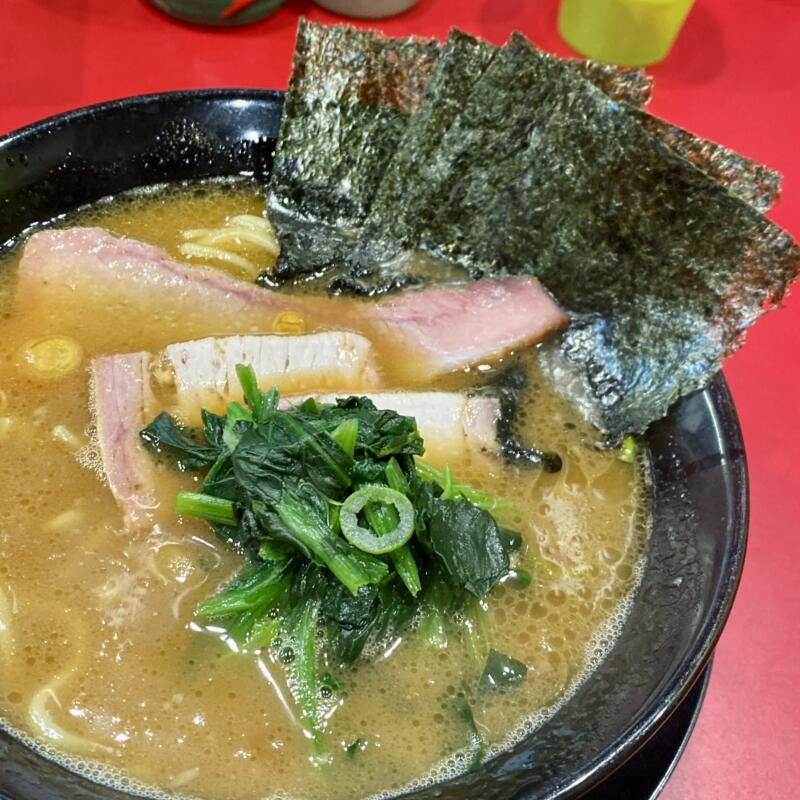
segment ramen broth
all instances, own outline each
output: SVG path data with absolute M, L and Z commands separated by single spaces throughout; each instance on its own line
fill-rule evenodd
M 527 545 L 522 565 L 534 575 L 530 587 L 498 586 L 489 597 L 492 645 L 528 665 L 526 682 L 505 693 L 475 693 L 479 672 L 464 642 L 452 637 L 444 648 L 422 646 L 412 630 L 337 674 L 339 700 L 328 720 L 326 735 L 332 763 L 314 765 L 277 653 L 233 653 L 214 627 L 198 622 L 193 607 L 226 583 L 244 564 L 201 520 L 178 519 L 164 501 L 151 530 L 129 532 L 102 476 L 92 440 L 88 364 L 96 354 L 157 349 L 176 341 L 236 331 L 233 319 L 221 331 L 219 319 L 145 319 L 117 304 L 86 313 L 79 297 L 58 306 L 13 308 L 17 249 L 0 270 L 5 307 L 0 325 L 0 490 L 0 714 L 8 727 L 43 751 L 95 779 L 144 792 L 246 800 L 274 795 L 345 800 L 447 777 L 466 768 L 470 731 L 454 709 L 456 696 L 467 693 L 486 743 L 495 749 L 533 729 L 560 705 L 609 649 L 624 621 L 648 537 L 648 513 L 642 467 L 621 460 L 617 451 L 595 450 L 592 430 L 540 379 L 535 348 L 439 381 L 434 387 L 461 388 L 488 382 L 514 360 L 528 372 L 528 383 L 514 426 L 522 440 L 561 454 L 564 467 L 556 474 L 482 455 L 449 457 L 455 476 L 515 501 L 519 512 L 499 521 L 522 532 Z M 220 225 L 230 214 L 261 213 L 263 198 L 252 184 L 227 182 L 165 188 L 106 201 L 56 222 L 58 226 L 91 224 L 165 247 L 176 258 L 181 229 Z M 45 335 L 73 336 L 83 348 L 83 367 L 60 381 L 40 382 L 19 367 L 19 348 Z M 403 354 L 376 340 L 387 387 L 403 387 Z M 160 466 L 160 496 L 170 498 L 199 479 Z M 342 301 L 341 328 L 348 328 L 347 309 L 363 300 Z M 312 332 L 321 322 L 307 318 L 306 329 Z

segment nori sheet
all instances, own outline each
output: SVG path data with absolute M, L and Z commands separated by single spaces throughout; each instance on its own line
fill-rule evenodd
M 593 83 L 602 91 L 610 97 L 633 107 L 642 108 L 651 100 L 654 83 L 654 79 L 646 74 L 643 69 L 635 68 L 621 68 L 591 60 L 559 59 L 570 65 L 585 78 Z
M 412 238 L 418 221 L 400 216 L 398 223 L 406 228 L 406 235 L 396 229 L 391 242 L 381 238 L 382 219 L 391 214 L 407 191 L 409 176 L 414 176 L 414 192 L 425 192 L 428 174 L 434 179 L 436 154 L 443 137 L 466 103 L 476 83 L 500 48 L 456 29 L 451 29 L 420 100 L 418 109 L 411 118 L 379 185 L 372 203 L 373 212 L 367 216 L 359 236 L 360 243 L 351 247 L 346 257 L 347 268 L 337 270 L 328 287 L 333 291 L 366 295 L 379 293 L 422 283 L 419 275 L 412 276 L 402 270 L 408 262 L 396 242 Z M 644 105 L 650 98 L 653 81 L 640 69 L 622 69 L 588 60 L 562 59 L 540 51 L 547 57 L 564 63 L 592 82 L 613 99 L 633 105 Z M 417 193 L 413 207 L 427 214 L 425 200 Z
M 279 234 L 282 249 L 275 272 L 278 279 L 337 267 L 351 250 L 360 225 L 369 210 L 376 189 L 437 62 L 441 46 L 436 40 L 411 37 L 397 39 L 343 25 L 324 26 L 300 19 L 293 68 L 286 99 L 268 199 L 270 217 Z M 458 50 L 461 58 L 448 60 L 452 69 L 440 71 L 440 86 L 444 81 L 463 101 L 497 47 L 453 29 L 443 51 Z M 570 60 L 572 65 L 618 99 L 637 106 L 648 101 L 653 83 L 641 70 L 622 70 L 595 62 Z M 412 280 L 395 272 L 381 282 L 396 288 Z
M 644 129 L 637 114 L 606 96 L 567 64 L 536 51 L 522 36 L 516 36 L 493 58 L 423 170 L 406 177 L 400 203 L 381 209 L 374 203 L 370 220 L 399 248 L 419 248 L 468 267 L 473 275 L 528 273 L 536 275 L 565 308 L 591 314 L 592 325 L 576 326 L 564 337 L 564 355 L 592 387 L 600 417 L 595 422 L 613 436 L 644 428 L 684 392 L 708 382 L 723 355 L 735 347 L 743 331 L 770 305 L 778 301 L 798 270 L 800 255 L 791 238 L 751 207 Z M 696 349 L 697 359 L 686 359 Z
M 309 272 L 336 262 L 339 254 L 366 213 L 372 197 L 406 125 L 410 113 L 415 110 L 429 74 L 438 57 L 440 45 L 437 40 L 416 38 L 392 39 L 374 31 L 363 31 L 344 25 L 324 26 L 300 19 L 292 73 L 285 101 L 281 128 L 270 181 L 268 203 L 270 217 L 280 236 L 281 254 L 276 271 L 301 269 Z
M 450 33 L 421 98 L 418 109 L 409 122 L 373 198 L 371 215 L 367 216 L 360 235 L 361 243 L 347 257 L 349 268 L 345 276 L 336 276 L 330 285 L 333 290 L 345 289 L 364 294 L 409 284 L 403 271 L 408 262 L 395 245 L 395 241 L 413 238 L 413 233 L 422 222 L 412 216 L 402 216 L 397 220 L 403 231 L 396 228 L 391 242 L 380 239 L 382 218 L 400 205 L 409 185 L 409 176 L 414 175 L 414 191 L 424 193 L 428 177 L 435 179 L 435 158 L 444 135 L 465 104 L 473 88 L 498 50 L 494 45 L 454 29 Z M 422 195 L 414 198 L 413 207 L 425 212 L 427 205 Z M 373 214 L 378 223 L 373 224 Z
M 643 112 L 653 84 L 644 72 L 557 58 L 537 50 L 518 33 L 501 50 L 455 30 L 442 48 L 432 40 L 395 40 L 343 26 L 324 27 L 302 22 L 270 193 L 270 214 L 282 238 L 281 272 L 318 271 L 349 261 L 350 269 L 337 277 L 333 287 L 365 293 L 422 282 L 428 269 L 412 252 L 427 253 L 432 273 L 457 263 L 476 277 L 488 274 L 530 273 L 536 275 L 573 314 L 573 325 L 542 355 L 546 367 L 612 439 L 644 429 L 682 395 L 705 384 L 755 319 L 779 300 L 800 266 L 800 251 L 789 236 L 759 214 L 777 198 L 781 177 L 766 167 Z
M 662 119 L 641 111 L 634 111 L 645 129 L 681 156 L 721 183 L 733 194 L 762 212 L 768 211 L 779 198 L 782 178 L 780 173 L 719 144 L 691 133 Z
M 433 120 L 414 114 L 416 136 L 401 138 L 409 117 L 416 109 L 429 76 L 439 58 L 439 44 L 434 40 L 388 38 L 373 31 L 360 31 L 348 26 L 323 26 L 300 19 L 294 65 L 270 187 L 269 210 L 281 238 L 282 252 L 276 271 L 278 279 L 340 267 L 332 288 L 361 292 L 403 287 L 419 279 L 378 264 L 397 255 L 387 251 L 378 261 L 369 253 L 353 254 L 356 236 L 398 142 L 402 152 L 378 202 L 386 202 L 386 194 L 399 187 L 397 172 L 417 165 L 420 145 L 430 154 L 432 144 L 423 145 L 423 134 L 431 134 L 436 143 L 450 120 L 434 113 Z M 663 141 L 761 209 L 775 198 L 780 176 L 728 150 L 640 112 L 643 123 Z M 462 102 L 497 48 L 454 29 L 442 51 L 456 55 L 447 59 L 449 69 L 441 70 L 435 100 L 444 102 L 445 110 L 457 110 L 456 99 Z M 617 68 L 596 61 L 564 60 L 612 98 L 640 108 L 650 99 L 653 81 L 642 70 Z

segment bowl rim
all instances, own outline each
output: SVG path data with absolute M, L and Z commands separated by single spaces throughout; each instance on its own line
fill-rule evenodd
M 728 383 L 721 369 L 708 386 L 689 396 L 702 395 L 715 426 L 718 441 L 723 445 L 720 462 L 727 477 L 726 498 L 733 513 L 724 521 L 729 542 L 720 571 L 724 579 L 716 593 L 704 621 L 687 652 L 682 669 L 673 671 L 652 701 L 644 706 L 629 726 L 620 732 L 614 744 L 599 753 L 576 772 L 572 781 L 547 797 L 562 800 L 576 800 L 633 756 L 643 744 L 652 738 L 689 693 L 710 661 L 731 611 L 742 577 L 747 547 L 750 508 L 747 458 L 739 419 Z
M 251 99 L 263 101 L 270 100 L 282 103 L 287 90 L 270 88 L 248 87 L 209 87 L 205 88 L 170 90 L 140 94 L 129 95 L 71 108 L 14 128 L 0 135 L 0 149 L 18 144 L 20 139 L 45 133 L 55 127 L 60 128 L 80 118 L 110 111 L 123 110 L 139 104 L 171 102 L 179 100 L 236 100 Z
M 586 762 L 543 798 L 578 798 L 619 767 L 653 736 L 692 689 L 712 655 L 729 615 L 741 580 L 746 552 L 749 520 L 749 489 L 747 461 L 741 428 L 732 395 L 721 370 L 709 385 L 695 394 L 703 397 L 720 445 L 720 463 L 726 478 L 725 494 L 727 515 L 723 522 L 728 543 L 720 569 L 721 577 L 700 627 L 678 669 L 669 674 L 655 697 L 643 706 L 627 727 L 621 730 L 613 743 Z M 254 100 L 283 103 L 285 90 L 250 87 L 219 87 L 167 91 L 127 96 L 70 109 L 16 128 L 0 137 L 0 158 L 7 148 L 21 145 L 28 138 L 32 144 L 42 135 L 69 125 L 83 117 L 128 110 L 144 105 L 181 102 Z

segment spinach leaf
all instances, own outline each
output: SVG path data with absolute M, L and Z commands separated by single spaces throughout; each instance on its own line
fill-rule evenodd
M 303 608 L 291 632 L 294 648 L 294 656 L 291 668 L 294 680 L 291 685 L 292 693 L 299 707 L 304 726 L 310 736 L 315 752 L 320 755 L 323 750 L 323 733 L 325 721 L 321 708 L 319 686 L 319 668 L 317 626 L 318 618 L 318 605 L 314 602 L 307 602 Z
M 228 405 L 226 416 L 226 421 L 222 436 L 224 444 L 228 451 L 232 452 L 238 445 L 243 435 L 252 428 L 253 421 L 251 413 L 239 403 L 234 401 Z
M 526 678 L 528 669 L 525 664 L 492 648 L 488 655 L 484 669 L 478 686 L 483 690 L 503 690 L 522 683 Z
M 283 526 L 281 532 L 312 555 L 315 560 L 324 565 L 355 595 L 359 588 L 371 583 L 378 583 L 388 575 L 388 567 L 383 561 L 358 550 L 332 530 L 329 524 L 326 500 L 309 483 L 301 482 L 296 490 L 284 489 L 280 501 L 274 508 Z
M 329 634 L 336 663 L 347 665 L 352 664 L 361 654 L 372 631 L 380 610 L 379 588 L 375 585 L 361 586 L 354 596 L 348 592 L 342 584 L 338 584 L 328 592 L 322 602 L 322 612 L 329 624 Z
M 469 746 L 470 760 L 468 766 L 468 771 L 473 771 L 479 768 L 483 762 L 486 754 L 487 745 L 485 740 L 477 726 L 472 707 L 468 700 L 462 696 L 456 698 L 456 713 L 466 724 L 469 735 Z
M 462 497 L 449 501 L 438 499 L 434 502 L 429 524 L 428 531 L 431 546 L 456 584 L 481 599 L 509 572 L 509 558 L 500 536 L 498 525 L 489 512 L 479 508 Z
M 524 544 L 524 540 L 521 534 L 518 532 L 508 528 L 500 526 L 499 529 L 499 535 L 504 548 L 508 552 L 515 552 L 520 550 Z
M 225 617 L 269 606 L 288 584 L 289 562 L 270 562 L 244 572 L 219 594 L 200 603 L 196 609 L 199 614 L 212 618 Z
M 461 603 L 461 591 L 453 586 L 437 567 L 429 572 L 426 576 L 425 587 L 421 601 L 420 614 L 418 630 L 423 643 L 426 647 L 443 649 L 447 646 L 449 621 Z
M 379 585 L 379 595 L 380 603 L 379 612 L 374 625 L 374 640 L 379 641 L 399 636 L 405 632 L 412 623 L 419 608 L 418 601 L 396 580 L 386 581 Z
M 499 528 L 489 510 L 500 509 L 503 500 L 456 481 L 448 466 L 442 472 L 416 459 L 425 450 L 414 419 L 377 408 L 367 397 L 349 397 L 327 406 L 310 399 L 288 410 L 279 410 L 277 389 L 261 394 L 252 368 L 238 371 L 247 406 L 232 401 L 223 416 L 203 410 L 203 436 L 184 430 L 169 414 L 160 414 L 140 435 L 153 450 L 175 457 L 182 470 L 208 469 L 199 492 L 181 492 L 176 501 L 177 511 L 208 521 L 217 535 L 251 560 L 252 566 L 215 596 L 200 603 L 197 613 L 222 622 L 229 637 L 246 653 L 283 642 L 281 651 L 300 716 L 317 755 L 322 753 L 326 704 L 336 680 L 319 672 L 322 663 L 347 667 L 360 658 L 368 644 L 393 643 L 418 619 L 418 636 L 432 646 L 445 647 L 452 633 L 466 640 L 477 663 L 482 663 L 491 646 L 480 599 L 509 572 L 509 553 L 523 545 L 519 534 Z M 342 534 L 341 509 L 355 493 L 370 485 L 399 496 L 403 503 L 384 503 L 376 496 L 360 510 L 375 539 L 393 533 L 401 520 L 398 510 L 413 505 L 413 528 L 404 544 L 383 557 L 356 546 Z M 462 714 L 470 729 L 469 756 L 475 766 L 482 761 L 486 749 L 465 699 Z M 522 665 L 506 658 L 505 667 L 488 664 L 483 682 L 514 681 Z
M 220 455 L 220 448 L 204 442 L 198 434 L 182 428 L 170 414 L 162 412 L 140 432 L 140 437 L 145 446 L 157 455 L 164 455 L 175 460 L 179 469 L 186 471 L 194 471 L 213 464 Z
M 233 501 L 241 500 L 241 494 L 238 483 L 232 470 L 232 462 L 229 454 L 225 452 L 212 466 L 206 475 L 202 485 L 202 492 Z
M 338 404 L 322 409 L 321 418 L 326 421 L 331 420 L 354 419 L 358 421 L 358 435 L 356 441 L 356 458 L 380 459 L 399 454 L 420 455 L 424 452 L 424 445 L 417 429 L 416 420 L 412 417 L 403 416 L 391 410 L 379 410 L 369 398 L 353 396 L 336 400 Z
M 350 758 L 354 758 L 360 752 L 362 752 L 366 749 L 367 743 L 364 739 L 358 737 L 354 739 L 346 746 L 345 751 Z
M 205 437 L 210 445 L 221 450 L 225 445 L 223 437 L 226 421 L 226 415 L 217 415 L 205 409 L 201 409 L 201 418 L 203 425 L 203 430 Z
M 344 489 L 352 483 L 349 472 L 353 460 L 328 436 L 321 435 L 301 419 L 287 412 L 276 412 L 264 423 L 245 432 L 232 455 L 233 471 L 240 486 L 251 501 L 258 500 L 268 504 L 279 504 L 284 484 L 292 485 L 301 480 L 309 482 L 321 493 L 332 498 L 341 498 Z

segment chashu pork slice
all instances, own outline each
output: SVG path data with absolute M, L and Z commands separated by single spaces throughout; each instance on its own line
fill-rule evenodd
M 498 424 L 500 417 L 500 404 L 496 398 L 482 395 L 473 396 L 460 392 L 435 391 L 425 392 L 403 391 L 365 393 L 379 409 L 392 410 L 404 416 L 411 416 L 416 419 L 418 429 L 425 443 L 425 459 L 437 464 L 480 453 L 495 454 L 498 449 Z M 329 394 L 313 394 L 317 402 L 334 404 L 341 394 Z M 308 394 L 284 399 L 283 407 L 301 402 Z
M 519 276 L 480 280 L 461 285 L 437 287 L 395 295 L 376 302 L 280 293 L 235 279 L 218 270 L 189 265 L 170 258 L 161 248 L 110 234 L 101 228 L 74 228 L 36 232 L 26 244 L 19 268 L 17 308 L 28 315 L 35 306 L 45 310 L 59 302 L 64 323 L 78 340 L 84 332 L 110 352 L 127 349 L 133 339 L 142 349 L 160 348 L 166 330 L 175 329 L 174 339 L 193 339 L 207 336 L 271 332 L 278 316 L 287 310 L 301 315 L 308 330 L 338 329 L 344 324 L 369 338 L 377 334 L 395 341 L 393 369 L 410 382 L 422 383 L 436 376 L 492 360 L 533 343 L 568 323 L 568 318 L 535 278 Z
M 154 510 L 158 507 L 157 490 L 158 478 L 156 464 L 151 455 L 142 447 L 138 432 L 149 422 L 145 418 L 146 409 L 152 405 L 153 398 L 150 386 L 150 353 L 131 353 L 95 358 L 92 363 L 93 408 L 104 473 L 115 499 L 124 513 L 126 525 L 137 526 L 150 521 Z
M 512 276 L 399 294 L 377 303 L 372 310 L 374 320 L 384 334 L 397 342 L 404 352 L 408 353 L 418 374 L 431 376 L 443 374 L 488 361 L 536 342 L 567 324 L 570 320 L 536 279 L 523 276 Z
M 150 390 L 152 355 L 145 353 L 97 357 L 92 366 L 94 387 L 96 426 L 104 470 L 111 490 L 123 512 L 128 526 L 141 526 L 152 522 L 161 498 L 166 505 L 171 503 L 175 488 L 170 481 L 166 491 L 159 491 L 161 481 L 166 477 L 139 440 L 139 432 L 155 414 L 156 401 Z M 415 417 L 426 448 L 425 457 L 437 464 L 455 459 L 493 453 L 497 451 L 497 427 L 500 411 L 496 398 L 469 395 L 457 392 L 398 392 L 353 392 L 370 398 L 378 408 L 390 409 L 407 416 Z M 282 400 L 283 408 L 299 402 L 312 395 L 321 402 L 331 403 L 348 393 L 308 392 Z M 200 410 L 196 405 L 189 416 L 194 420 Z M 224 399 L 235 399 L 239 394 L 238 390 Z M 181 403 L 180 393 L 177 389 L 176 400 Z
M 208 338 L 169 345 L 160 354 L 158 375 L 172 383 L 178 409 L 184 419 L 195 420 L 201 407 L 220 413 L 231 400 L 242 400 L 242 393 L 235 368 L 238 363 L 253 366 L 262 392 L 276 385 L 282 393 L 296 392 L 309 385 L 319 390 L 352 390 L 356 392 L 376 387 L 378 383 L 372 345 L 368 339 L 350 332 L 332 331 L 298 336 L 278 335 L 257 335 Z
M 370 341 L 356 334 L 337 331 L 298 336 L 236 336 L 185 342 L 168 346 L 160 354 L 136 353 L 97 357 L 92 364 L 93 393 L 97 436 L 104 470 L 109 486 L 129 525 L 136 526 L 152 521 L 159 502 L 158 485 L 162 480 L 153 458 L 140 443 L 139 432 L 155 415 L 159 402 L 153 391 L 154 386 L 172 397 L 170 408 L 189 424 L 198 425 L 200 408 L 222 411 L 230 400 L 242 400 L 242 393 L 235 370 L 237 363 L 252 365 L 264 391 L 275 384 L 282 391 L 296 391 L 307 385 L 346 393 L 359 392 L 378 385 Z

